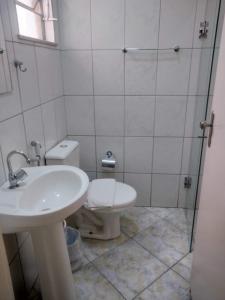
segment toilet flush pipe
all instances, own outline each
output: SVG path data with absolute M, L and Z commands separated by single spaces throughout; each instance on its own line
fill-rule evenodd
M 8 262 L 3 239 L 1 232 L 0 235 L 0 299 L 7 300 L 15 300 L 12 283 L 10 273 Z

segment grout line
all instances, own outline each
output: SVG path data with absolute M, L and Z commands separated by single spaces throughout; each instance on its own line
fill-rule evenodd
M 93 263 L 94 262 L 90 262 L 90 263 L 101 276 L 112 286 L 112 288 L 116 290 L 122 297 L 122 298 L 126 300 L 125 296 L 121 293 L 113 283 L 100 271 Z
M 115 97 L 119 96 L 123 96 L 136 97 L 174 97 L 172 98 L 179 97 L 206 97 L 209 95 L 203 94 L 187 94 L 189 93 L 183 94 L 157 94 L 159 93 L 153 94 L 139 94 L 141 93 L 133 94 L 126 93 L 122 94 L 121 93 L 117 94 L 92 94 L 70 94 L 64 93 L 63 96 L 68 97 L 86 97 L 93 96 L 93 95 L 97 97 L 111 97 L 115 96 Z
M 49 49 L 59 50 L 62 52 L 69 52 L 75 51 L 73 52 L 86 51 L 91 51 L 89 50 L 98 51 L 121 51 L 122 53 L 123 49 L 121 48 L 71 48 L 61 49 L 55 48 L 51 48 Z M 167 51 L 174 50 L 174 48 L 172 47 L 170 48 L 151 48 L 141 49 L 140 51 L 144 52 L 145 51 L 157 51 L 155 50 L 162 51 Z M 195 50 L 201 49 L 199 50 L 206 49 L 210 49 L 214 48 L 209 46 L 203 47 L 182 47 L 181 45 L 180 50 L 188 50 L 197 49 Z M 217 47 L 215 48 L 220 48 L 218 47 Z M 18 43 L 17 40 L 16 42 Z M 28 45 L 30 45 L 29 43 Z M 44 48 L 46 48 L 45 46 Z M 129 48 L 128 46 L 127 48 Z
M 94 63 L 93 46 L 93 31 L 92 26 L 93 28 L 92 19 L 92 0 L 89 0 L 90 8 L 90 26 L 91 44 L 91 49 L 92 71 L 91 69 L 92 77 L 92 90 L 93 94 L 92 99 L 94 107 L 93 106 L 94 122 L 94 133 L 95 153 L 95 176 L 97 179 L 97 168 L 98 164 L 97 151 L 97 137 L 96 132 L 97 134 L 96 125 L 96 108 L 95 93 L 95 89 L 94 72 Z
M 127 54 L 123 53 L 123 88 L 124 92 L 123 99 L 123 105 L 124 109 L 123 118 L 123 131 L 124 135 L 123 140 L 123 167 L 122 165 L 123 171 L 123 182 L 125 182 L 125 168 L 126 142 L 126 137 L 125 139 L 126 133 L 126 122 L 127 124 L 126 115 L 126 110 L 127 100 L 125 95 L 126 93 L 126 55 Z M 123 35 L 124 41 L 123 39 L 124 47 L 125 49 L 126 41 L 126 7 L 127 5 L 126 0 L 124 0 L 123 5 L 124 3 L 124 13 L 123 17 L 124 19 L 123 30 L 124 30 Z
M 130 241 L 132 241 L 138 245 L 150 254 L 167 268 L 167 270 L 166 270 L 146 287 L 142 290 L 133 298 L 131 299 L 135 299 L 142 293 L 151 286 L 159 279 L 163 276 L 168 272 L 172 270 L 174 272 L 183 279 L 187 282 L 189 282 L 183 278 L 180 274 L 173 270 L 173 267 L 185 258 L 189 253 L 184 254 L 180 259 L 170 266 L 169 266 L 155 255 L 153 254 L 141 244 L 132 237 L 128 236 L 122 229 L 121 231 L 127 238 L 128 239 L 124 241 L 120 244 L 108 250 L 94 259 L 92 260 L 86 259 L 90 262 L 87 264 L 91 264 L 101 276 L 105 278 L 110 285 L 118 291 L 121 296 L 125 299 L 125 297 L 114 285 L 99 269 L 95 264 L 95 260 L 96 261 L 100 258 L 111 252 L 116 251 L 117 248 Z M 160 221 L 166 218 L 166 217 L 167 216 L 163 217 L 158 216 Z M 149 211 L 149 215 L 153 214 L 153 212 Z M 142 231 L 147 229 L 148 227 L 142 230 Z M 137 232 L 140 233 L 141 231 Z

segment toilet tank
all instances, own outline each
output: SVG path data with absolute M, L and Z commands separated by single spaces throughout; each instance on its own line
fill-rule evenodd
M 65 140 L 64 140 L 51 149 L 45 154 L 46 164 L 49 165 L 69 165 L 79 167 L 80 160 L 79 157 L 79 144 L 77 141 Z

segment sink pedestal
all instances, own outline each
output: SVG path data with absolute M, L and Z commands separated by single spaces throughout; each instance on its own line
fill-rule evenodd
M 51 225 L 37 228 L 31 231 L 31 235 L 32 239 L 37 262 L 40 279 L 40 282 L 43 300 L 48 300 L 52 299 L 57 300 L 75 300 L 75 291 L 71 268 L 63 229 L 62 223 L 58 223 Z

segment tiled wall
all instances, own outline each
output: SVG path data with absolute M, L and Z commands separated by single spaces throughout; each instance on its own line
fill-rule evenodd
M 7 174 L 6 156 L 11 150 L 20 149 L 29 154 L 33 155 L 30 145 L 31 140 L 37 140 L 41 142 L 42 146 L 42 154 L 51 147 L 66 136 L 65 108 L 64 103 L 61 73 L 61 63 L 59 47 L 54 47 L 46 46 L 24 41 L 18 39 L 16 33 L 15 5 L 13 0 L 0 0 L 0 11 L 3 21 L 5 35 L 10 64 L 13 89 L 11 93 L 0 95 L 0 185 L 6 180 Z M 34 260 L 30 236 L 25 233 L 17 235 L 5 235 L 5 240 L 12 277 L 16 294 L 18 299 L 26 299 L 24 295 L 25 289 L 29 290 L 37 275 Z M 15 59 L 21 60 L 28 71 L 23 73 L 16 70 L 13 64 Z M 13 161 L 13 167 L 16 168 L 24 165 L 24 161 L 16 158 Z M 21 266 L 23 266 L 23 273 Z
M 187 203 L 187 195 L 194 195 L 198 168 L 201 141 L 197 138 L 200 133 L 198 124 L 204 117 L 205 105 L 207 96 L 214 34 L 219 0 L 79 0 L 61 0 L 60 5 L 60 31 L 61 35 L 64 91 L 66 106 L 68 135 L 81 143 L 81 167 L 93 178 L 111 176 L 134 186 L 138 192 L 137 205 L 143 206 L 182 207 L 193 205 L 193 203 Z M 112 150 L 118 160 L 118 164 L 113 174 L 104 173 L 101 167 L 101 160 L 107 150 Z M 199 25 L 204 19 L 210 22 L 208 38 L 204 40 L 199 39 Z M 191 190 L 184 190 L 184 178 L 188 173 L 192 176 L 193 182 Z M 149 49 L 125 54 L 120 50 L 125 47 Z M 176 46 L 180 46 L 179 53 L 172 50 Z M 192 157 L 197 158 L 193 163 Z

